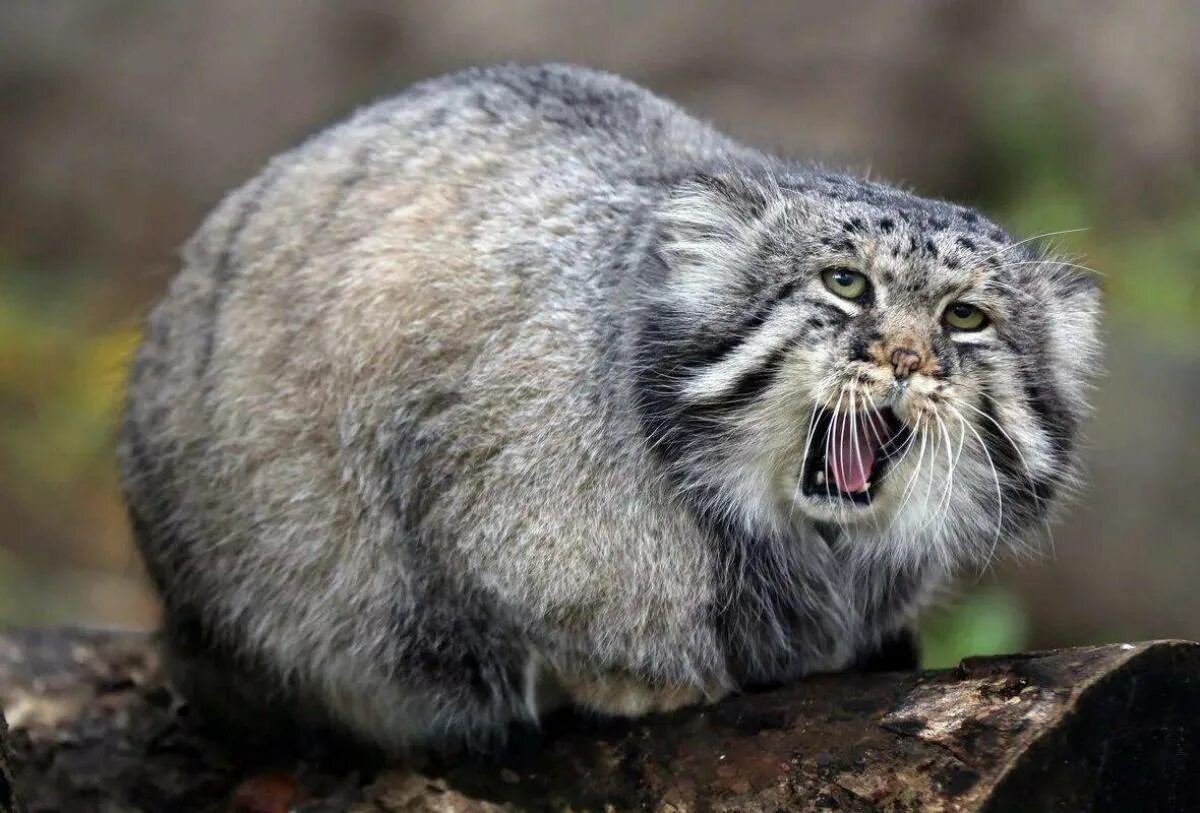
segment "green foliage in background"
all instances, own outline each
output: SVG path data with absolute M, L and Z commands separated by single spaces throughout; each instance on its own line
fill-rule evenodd
M 922 666 L 926 668 L 946 668 L 954 666 L 966 656 L 1010 653 L 1025 649 L 1028 638 L 1026 615 L 1018 598 L 1009 591 L 998 586 L 990 586 L 977 589 L 969 593 L 961 600 L 931 614 L 922 625 L 920 639 Z
M 151 621 L 146 600 L 129 591 L 129 579 L 136 574 L 116 480 L 113 441 L 127 362 L 138 335 L 132 327 L 112 324 L 108 292 L 89 285 L 64 286 L 36 275 L 0 266 L 0 525 L 6 532 L 0 543 L 0 620 L 27 623 L 101 623 Z
M 124 370 L 137 336 L 133 328 L 98 325 L 89 311 L 97 297 L 89 290 L 41 290 L 22 275 L 9 269 L 4 275 L 3 295 L 0 299 L 0 459 L 6 488 L 30 501 L 49 496 L 96 477 L 107 481 L 112 468 L 111 439 L 121 398 Z
M 1074 254 L 1101 275 L 1110 317 L 1131 322 L 1155 340 L 1190 346 L 1200 337 L 1200 175 L 1183 167 L 1172 191 L 1176 203 L 1167 211 L 1141 212 L 1134 189 L 1123 199 L 1121 190 L 1103 189 L 1105 155 L 1085 150 L 1081 123 L 1088 112 L 1062 96 L 1044 76 L 1010 71 L 991 79 L 980 97 L 989 101 L 979 114 L 987 152 L 982 158 L 981 205 L 1022 237 L 1064 231 L 1048 239 L 1048 244 Z
M 979 97 L 988 103 L 978 111 L 986 150 L 981 159 L 980 198 L 975 202 L 1021 237 L 1064 231 L 1047 239 L 1048 244 L 1077 258 L 1100 275 L 1109 317 L 1131 323 L 1152 342 L 1194 350 L 1200 335 L 1200 182 L 1182 177 L 1177 204 L 1164 214 L 1141 217 L 1134 202 L 1123 202 L 1127 208 L 1114 216 L 1097 186 L 1103 179 L 1104 156 L 1081 151 L 1081 120 L 1087 113 L 1059 94 L 1046 78 L 1033 73 L 1007 72 L 989 79 Z M 1018 651 L 1027 647 L 1029 631 L 1025 611 L 1016 595 L 998 586 L 983 586 L 968 592 L 962 600 L 925 619 L 920 633 L 925 667 L 950 667 L 968 655 Z

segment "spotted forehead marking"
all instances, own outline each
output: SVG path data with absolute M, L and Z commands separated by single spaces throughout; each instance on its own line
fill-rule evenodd
M 953 293 L 981 285 L 1001 264 L 996 255 L 1012 245 L 1007 235 L 967 208 L 944 206 L 948 213 L 896 208 L 860 207 L 862 213 L 845 214 L 831 223 L 826 223 L 818 242 L 832 253 L 851 257 L 886 288 L 903 298 L 941 299 Z

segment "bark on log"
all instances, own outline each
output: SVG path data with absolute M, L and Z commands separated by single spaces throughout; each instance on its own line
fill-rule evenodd
M 1200 811 L 1200 644 L 1174 641 L 1126 644 L 966 660 L 957 669 L 918 673 L 819 676 L 775 691 L 732 698 L 718 705 L 619 725 L 564 717 L 551 721 L 537 742 L 515 746 L 502 755 L 426 762 L 420 766 L 337 772 L 305 764 L 278 765 L 271 774 L 237 764 L 189 723 L 186 707 L 163 681 L 149 635 L 63 631 L 0 633 L 0 704 L 9 717 L 13 782 L 29 813 L 48 811 L 494 811 L 498 810 L 999 811 Z
M 0 708 L 0 813 L 18 813 L 14 785 L 12 764 L 13 760 L 8 740 L 8 730 L 2 708 Z

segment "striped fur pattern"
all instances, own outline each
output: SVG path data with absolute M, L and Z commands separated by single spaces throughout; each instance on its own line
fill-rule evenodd
M 282 155 L 223 201 L 184 248 L 182 269 L 151 316 L 133 368 L 119 455 L 135 534 L 166 605 L 168 642 L 186 690 L 203 706 L 305 713 L 385 748 L 492 741 L 560 703 L 630 716 L 714 699 L 743 687 L 844 668 L 878 650 L 953 573 L 977 569 L 1036 530 L 1075 477 L 1075 447 L 1096 350 L 1097 290 L 1087 275 L 1014 239 L 972 210 L 774 159 L 738 144 L 643 89 L 608 74 L 555 65 L 477 69 L 419 84 Z M 801 488 L 821 414 L 826 444 L 887 406 L 905 441 L 866 505 Z M 978 304 L 992 320 L 982 332 L 950 333 L 940 319 L 949 300 Z M 851 268 L 871 280 L 870 296 L 850 302 L 821 282 L 829 267 Z M 923 348 L 922 366 L 902 381 L 883 354 L 900 337 Z

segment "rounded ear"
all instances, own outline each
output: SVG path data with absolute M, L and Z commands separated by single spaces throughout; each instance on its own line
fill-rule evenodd
M 750 179 L 731 173 L 710 174 L 698 173 L 687 177 L 675 184 L 662 208 L 659 218 L 660 238 L 665 242 L 681 242 L 704 239 L 739 239 L 765 212 L 769 201 L 766 191 Z
M 1055 356 L 1064 368 L 1066 386 L 1074 397 L 1081 401 L 1086 398 L 1086 390 L 1100 368 L 1101 339 L 1100 324 L 1103 310 L 1102 293 L 1098 276 L 1078 266 L 1051 258 L 1046 258 L 1045 272 L 1050 283 L 1046 305 L 1050 340 L 1054 346 Z
M 666 267 L 665 288 L 689 310 L 698 310 L 727 304 L 734 289 L 742 286 L 750 257 L 754 250 L 755 234 L 769 201 L 768 193 L 754 181 L 731 173 L 691 175 L 676 184 L 662 204 L 657 217 L 656 253 Z
M 1045 261 L 1049 271 L 1049 276 L 1053 286 L 1057 289 L 1058 296 L 1072 311 L 1087 316 L 1094 321 L 1098 318 L 1102 309 L 1102 289 L 1100 275 L 1076 263 L 1048 256 Z

